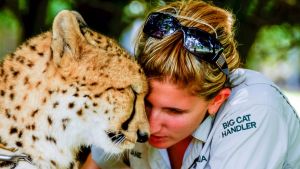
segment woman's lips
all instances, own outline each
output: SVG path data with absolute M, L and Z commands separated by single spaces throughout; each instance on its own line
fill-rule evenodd
M 161 142 L 165 140 L 167 137 L 168 136 L 159 136 L 151 135 L 149 141 L 153 143 Z

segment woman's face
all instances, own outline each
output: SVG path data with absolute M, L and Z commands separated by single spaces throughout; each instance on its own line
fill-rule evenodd
M 167 148 L 171 146 L 185 138 L 191 135 L 203 120 L 206 114 L 210 102 L 205 100 L 205 99 L 191 94 L 185 89 L 180 88 L 176 85 L 170 82 L 164 81 L 163 82 L 153 79 L 150 82 L 150 90 L 149 94 L 146 98 L 146 109 L 148 116 L 150 124 L 150 129 L 151 135 L 149 140 L 149 144 L 157 148 Z

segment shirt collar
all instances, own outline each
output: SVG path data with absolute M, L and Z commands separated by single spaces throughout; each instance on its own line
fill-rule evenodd
M 195 132 L 191 135 L 195 138 L 203 142 L 207 142 L 206 141 L 211 130 L 214 118 L 213 116 L 208 116 L 195 131 Z

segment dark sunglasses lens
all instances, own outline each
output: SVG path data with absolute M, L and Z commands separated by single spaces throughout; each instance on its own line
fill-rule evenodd
M 172 15 L 168 15 L 161 13 L 154 13 L 150 14 L 144 26 L 143 31 L 145 33 L 153 37 L 161 39 L 162 38 L 175 32 L 178 28 L 178 23 L 177 19 L 171 16 Z
M 184 34 L 184 45 L 187 50 L 198 57 L 202 57 L 197 59 L 202 59 L 210 63 L 214 63 L 216 54 L 219 54 L 223 49 L 221 45 L 216 38 L 208 33 L 196 28 L 185 28 L 187 27 L 183 28 Z

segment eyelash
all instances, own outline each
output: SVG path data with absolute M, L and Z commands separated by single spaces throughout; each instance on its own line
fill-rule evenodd
M 175 114 L 179 114 L 177 115 L 182 114 L 184 113 L 184 111 L 175 109 L 174 109 L 167 109 L 166 112 L 168 113 Z

